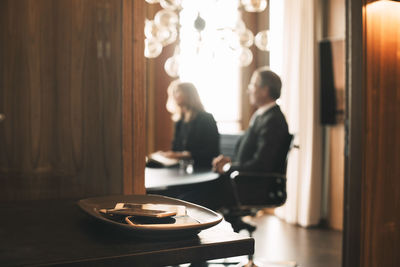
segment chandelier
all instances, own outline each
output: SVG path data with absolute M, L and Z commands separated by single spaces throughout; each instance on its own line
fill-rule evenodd
M 259 32 L 254 36 L 253 32 L 248 29 L 241 16 L 242 12 L 261 12 L 265 10 L 267 6 L 267 0 L 225 0 L 225 1 L 232 1 L 236 5 L 237 15 L 234 23 L 230 25 L 223 25 L 223 23 L 217 27 L 210 29 L 207 22 L 204 18 L 204 13 L 214 9 L 213 5 L 221 4 L 224 0 L 144 0 L 150 4 L 159 4 L 163 8 L 157 12 L 152 20 L 146 19 L 144 31 L 145 33 L 145 49 L 144 53 L 146 58 L 156 58 L 161 54 L 164 47 L 176 43 L 174 53 L 171 57 L 167 59 L 164 65 L 164 69 L 169 76 L 174 78 L 179 77 L 179 71 L 181 51 L 180 46 L 180 35 L 182 28 L 181 19 L 189 17 L 192 23 L 190 28 L 197 37 L 197 53 L 199 53 L 203 46 L 211 47 L 204 42 L 209 42 L 213 45 L 218 42 L 218 44 L 223 44 L 225 48 L 230 50 L 237 58 L 240 66 L 244 67 L 249 65 L 253 59 L 253 55 L 250 49 L 253 44 L 262 51 L 269 51 L 269 30 L 264 30 Z M 213 40 L 208 39 L 203 37 L 205 29 L 209 31 L 213 31 Z M 185 12 L 188 8 L 190 4 L 191 12 Z M 218 20 L 222 21 L 221 16 Z M 203 8 L 207 5 L 206 9 Z

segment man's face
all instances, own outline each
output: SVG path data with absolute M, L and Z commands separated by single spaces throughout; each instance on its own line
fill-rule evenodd
M 258 107 L 261 106 L 267 102 L 269 98 L 268 89 L 269 88 L 263 88 L 259 86 L 260 84 L 260 78 L 258 74 L 254 74 L 252 77 L 248 87 L 248 91 L 250 103 Z

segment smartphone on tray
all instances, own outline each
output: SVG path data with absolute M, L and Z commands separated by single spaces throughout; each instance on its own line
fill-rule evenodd
M 171 211 L 152 209 L 145 209 L 142 204 L 131 204 L 127 207 L 120 208 L 104 209 L 100 209 L 99 212 L 106 215 L 110 215 L 115 216 L 113 215 L 122 216 L 136 216 L 140 217 L 161 218 L 162 218 L 174 216 L 178 213 L 175 211 Z

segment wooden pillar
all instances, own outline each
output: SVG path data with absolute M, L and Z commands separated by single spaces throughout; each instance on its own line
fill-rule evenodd
M 400 214 L 398 210 L 400 204 L 400 131 L 400 1 L 360 1 L 347 1 L 347 45 L 348 49 L 347 60 L 347 85 L 349 97 L 348 122 L 346 158 L 345 209 L 345 225 L 343 253 L 343 266 L 348 267 L 361 266 L 365 267 L 400 266 L 400 255 L 398 251 L 398 245 L 400 241 Z
M 123 108 L 122 112 L 123 122 L 122 128 L 123 144 L 123 192 L 126 194 L 145 194 L 144 175 L 146 148 L 146 112 L 145 89 L 145 69 L 144 46 L 144 39 L 145 1 L 123 0 L 123 39 L 122 43 L 123 49 L 123 100 Z

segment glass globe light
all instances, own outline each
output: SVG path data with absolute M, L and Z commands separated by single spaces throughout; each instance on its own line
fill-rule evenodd
M 178 16 L 174 11 L 164 9 L 159 11 L 155 14 L 154 20 L 156 24 L 162 27 L 170 28 L 171 27 L 176 27 L 176 24 L 177 26 L 179 20 Z
M 253 45 L 254 39 L 254 34 L 248 29 L 244 30 L 246 31 L 241 32 L 238 34 L 240 45 L 245 47 L 249 47 Z
M 241 48 L 240 42 L 240 38 L 238 33 L 234 31 L 228 31 L 226 37 L 225 35 L 226 41 L 227 41 L 230 48 L 234 50 L 237 50 Z
M 258 48 L 263 51 L 269 51 L 269 31 L 265 30 L 263 31 L 259 31 L 261 32 L 257 33 L 254 39 L 255 44 L 257 47 Z
M 145 39 L 145 49 L 144 54 L 146 58 L 154 58 L 160 55 L 162 51 L 162 44 L 157 41 L 153 39 Z
M 164 65 L 164 68 L 166 72 L 170 77 L 175 78 L 179 76 L 179 66 L 180 68 L 179 56 L 177 55 L 173 55 L 173 56 L 167 59 Z
M 241 17 L 241 15 L 236 22 L 234 30 L 235 31 L 239 33 L 244 31 L 246 30 L 246 26 L 244 22 Z
M 168 28 L 158 25 L 153 21 L 155 20 L 147 20 L 146 18 L 144 31 L 146 38 L 150 39 L 154 39 L 160 42 L 164 40 L 169 37 Z
M 244 9 L 248 12 L 260 12 L 264 11 L 267 6 L 267 1 L 265 0 L 241 0 L 242 5 L 243 3 Z
M 160 3 L 161 7 L 166 8 L 164 9 L 172 10 L 172 11 L 177 9 L 180 8 L 181 4 L 182 1 L 180 0 L 160 0 Z
M 154 4 L 159 2 L 159 0 L 145 0 L 146 2 L 150 4 Z
M 174 27 L 172 28 L 168 28 L 168 37 L 161 41 L 162 45 L 165 46 L 170 45 L 168 44 L 174 43 L 177 39 L 178 33 L 176 28 Z
M 243 67 L 249 66 L 252 61 L 253 57 L 253 55 L 250 49 L 246 47 L 242 47 L 238 52 L 238 55 L 239 65 Z

